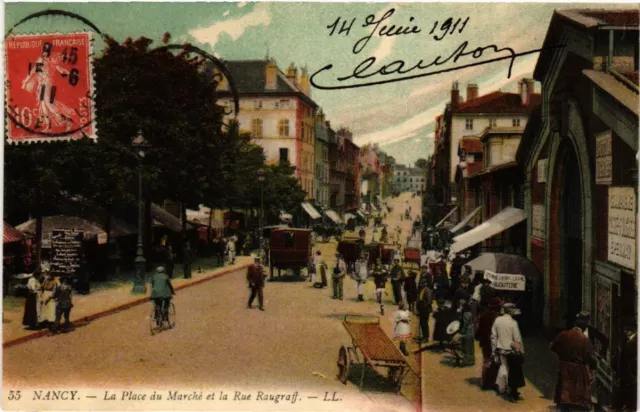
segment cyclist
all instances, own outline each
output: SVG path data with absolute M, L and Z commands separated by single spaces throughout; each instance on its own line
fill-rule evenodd
M 165 268 L 161 266 L 157 268 L 151 280 L 151 293 L 150 297 L 153 301 L 157 314 L 160 308 L 164 320 L 168 320 L 168 311 L 172 297 L 175 293 L 169 277 L 165 272 Z

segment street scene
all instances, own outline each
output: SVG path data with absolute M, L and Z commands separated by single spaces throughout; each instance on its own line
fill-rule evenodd
M 5 111 L 3 223 L 2 410 L 473 411 L 637 411 L 638 136 L 640 9 L 634 4 L 583 4 L 183 3 L 9 3 L 5 8 Z

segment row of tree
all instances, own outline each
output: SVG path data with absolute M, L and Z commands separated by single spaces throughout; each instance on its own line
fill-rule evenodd
M 185 51 L 175 54 L 164 48 L 150 49 L 151 39 L 141 38 L 135 41 L 127 39 L 122 45 L 109 38 L 103 55 L 95 59 L 94 68 L 96 87 L 95 107 L 98 135 L 97 142 L 87 138 L 68 142 L 5 146 L 5 219 L 17 224 L 27 216 L 42 216 L 65 199 L 77 198 L 109 211 L 121 203 L 135 203 L 137 198 L 138 159 L 131 140 L 141 131 L 149 145 L 144 151 L 142 174 L 144 199 L 149 202 L 161 202 L 168 199 L 182 203 L 183 216 L 187 208 L 197 208 L 201 204 L 214 208 L 246 209 L 260 207 L 260 184 L 264 184 L 264 204 L 269 206 L 268 214 L 276 214 L 281 210 L 294 211 L 305 195 L 288 164 L 264 166 L 265 156 L 261 147 L 252 143 L 250 136 L 240 133 L 236 122 L 224 124 L 225 109 L 217 103 L 216 89 L 219 79 L 206 60 Z M 259 170 L 264 176 L 264 183 L 258 181 Z M 163 43 L 170 39 L 166 34 Z

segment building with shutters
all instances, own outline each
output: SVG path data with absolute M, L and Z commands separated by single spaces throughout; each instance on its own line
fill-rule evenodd
M 329 189 L 330 185 L 329 174 L 329 142 L 328 127 L 326 123 L 326 118 L 324 113 L 321 108 L 316 116 L 316 121 L 314 126 L 315 132 L 315 152 L 314 195 L 315 204 L 323 208 L 329 208 Z

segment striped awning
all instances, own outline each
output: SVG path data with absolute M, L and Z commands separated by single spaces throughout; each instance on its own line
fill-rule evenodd
M 335 211 L 329 209 L 324 212 L 326 216 L 328 216 L 333 222 L 337 224 L 341 224 L 342 223 L 339 216 L 338 215 Z
M 318 219 L 322 217 L 320 213 L 308 202 L 302 202 L 301 205 L 307 214 L 313 219 Z
M 450 247 L 450 251 L 456 253 L 466 249 L 508 229 L 517 224 L 527 219 L 524 210 L 511 207 L 507 207 L 491 218 L 480 225 L 454 238 L 454 242 Z
M 3 244 L 13 243 L 21 241 L 25 239 L 25 235 L 24 234 L 7 223 L 3 221 Z

